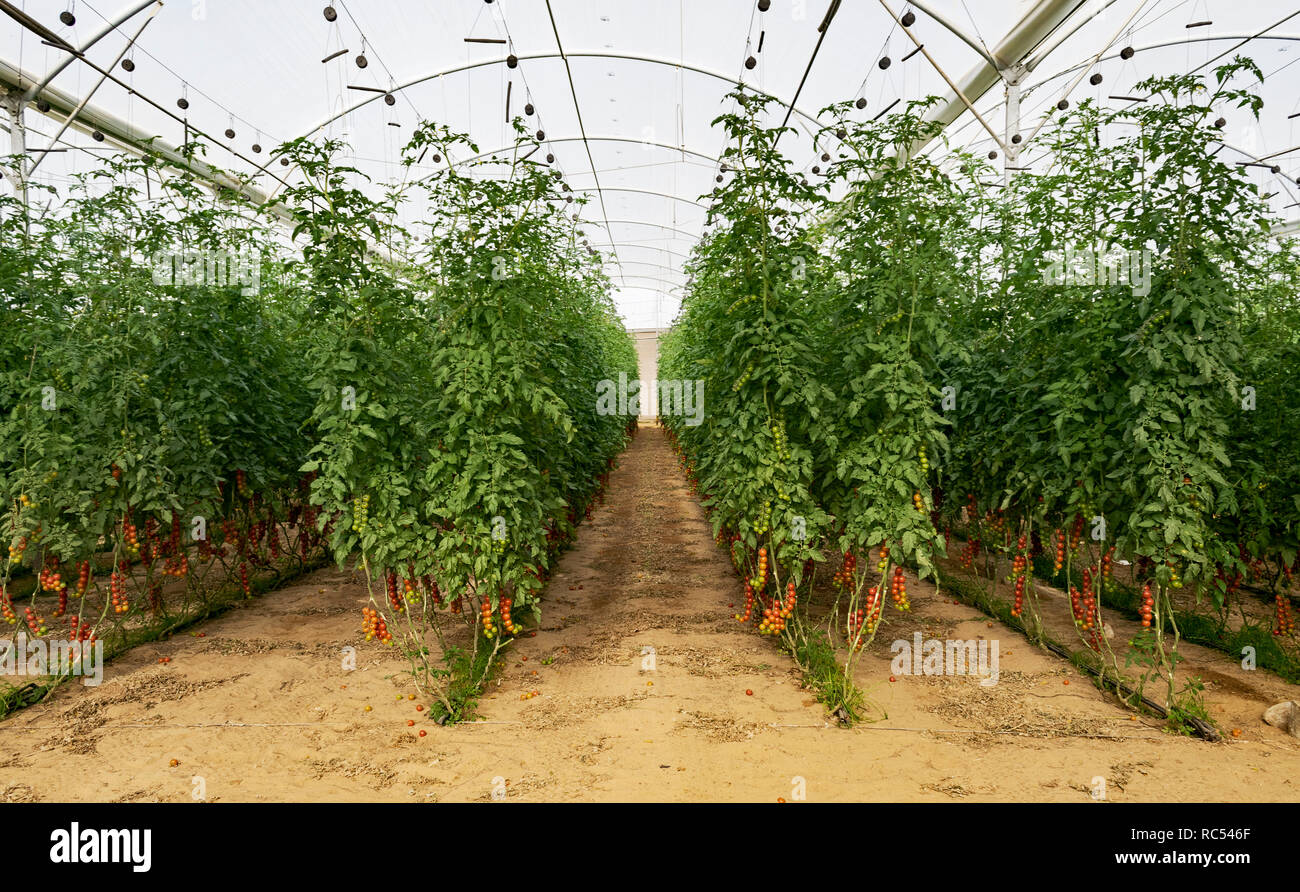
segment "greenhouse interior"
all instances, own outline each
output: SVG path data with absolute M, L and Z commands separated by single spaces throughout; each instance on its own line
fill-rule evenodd
M 0 0 L 1 517 L 7 554 L 0 586 L 0 802 L 579 802 L 1250 803 L 1300 801 L 1300 399 L 1300 4 L 1275 0 L 354 0 Z

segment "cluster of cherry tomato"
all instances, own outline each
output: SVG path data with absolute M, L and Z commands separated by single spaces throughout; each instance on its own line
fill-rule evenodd
M 891 596 L 895 604 L 901 610 L 910 610 L 910 603 L 907 595 L 905 574 L 901 566 L 896 566 L 894 572 L 891 583 Z
M 517 626 L 513 622 L 511 616 L 512 599 L 508 597 L 503 597 L 500 602 L 500 610 L 502 626 L 506 633 L 512 635 L 516 635 L 519 631 Z
M 58 591 L 64 587 L 62 581 L 61 575 L 56 564 L 51 568 L 47 567 L 42 569 L 38 577 L 38 583 L 42 591 L 51 592 Z
M 10 625 L 17 625 L 17 618 L 14 612 L 12 602 L 6 588 L 0 584 L 0 616 Z
M 777 599 L 770 608 L 765 609 L 763 613 L 763 619 L 760 623 L 759 630 L 761 634 L 777 635 L 785 630 L 787 621 L 795 609 L 797 602 L 796 585 L 792 580 L 788 585 L 785 600 Z
M 752 616 L 755 600 L 755 594 L 753 586 L 751 582 L 747 580 L 744 584 L 745 596 L 745 601 L 744 614 L 735 614 L 735 619 L 743 623 L 749 622 Z
M 1012 576 L 1014 580 L 1014 597 L 1011 615 L 1018 618 L 1022 615 L 1026 580 L 1026 574 L 1028 559 L 1025 552 L 1026 546 L 1026 537 L 1020 536 L 1017 543 L 1018 549 L 1012 563 Z
M 129 602 L 126 592 L 126 573 L 115 569 L 110 576 L 110 606 L 117 615 L 125 614 L 129 609 Z
M 864 605 L 848 617 L 848 629 L 850 641 L 857 641 L 856 648 L 861 649 L 869 638 L 873 635 L 878 627 L 883 606 L 883 598 L 879 595 L 879 586 L 872 586 L 868 589 Z
M 1275 619 L 1273 634 L 1279 636 L 1286 634 L 1295 634 L 1295 624 L 1289 599 L 1284 593 L 1277 593 L 1275 601 L 1274 619 Z
M 856 556 L 850 551 L 844 554 L 843 563 L 841 569 L 836 572 L 832 579 L 833 584 L 838 588 L 843 589 L 851 589 L 854 583 L 857 560 Z
M 168 576 L 179 579 L 188 575 L 189 571 L 188 555 L 183 553 L 168 558 L 164 566 L 163 573 Z
M 29 628 L 34 635 L 44 635 L 47 630 L 43 620 L 42 621 L 37 613 L 30 607 L 25 607 L 25 619 Z
M 438 585 L 430 575 L 424 575 L 423 580 L 425 589 L 430 595 L 435 606 L 440 607 L 445 603 Z
M 1170 586 L 1176 589 L 1182 587 L 1182 582 L 1176 568 L 1172 562 L 1165 562 L 1169 570 L 1169 578 Z
M 140 546 L 137 529 L 131 520 L 129 514 L 123 519 L 123 532 L 125 549 L 129 557 L 133 559 L 138 558 L 140 554 Z
M 43 568 L 38 577 L 38 583 L 40 590 L 48 592 L 57 592 L 59 599 L 57 608 L 53 614 L 53 618 L 61 618 L 66 612 L 68 600 L 67 586 L 62 582 L 62 578 L 56 563 L 49 567 Z
M 959 563 L 963 569 L 969 571 L 973 569 L 974 562 L 979 553 L 981 545 L 980 541 L 978 537 L 973 537 L 968 539 L 961 552 L 959 558 Z
M 1148 580 L 1144 585 L 1142 595 L 1142 601 L 1140 609 L 1141 622 L 1144 629 L 1151 628 L 1153 618 L 1154 606 L 1154 599 L 1151 584 Z
M 1103 587 L 1108 590 L 1113 579 L 1113 557 L 1115 549 L 1112 545 L 1104 554 L 1101 558 L 1100 563 L 1100 574 L 1102 581 Z
M 370 498 L 369 495 L 364 495 L 354 499 L 352 503 L 352 512 L 353 516 L 352 525 L 352 531 L 361 534 L 366 530 L 368 523 L 368 510 Z
M 93 644 L 97 639 L 92 626 L 88 623 L 80 622 L 77 615 L 70 616 L 70 625 L 69 640 L 76 642 L 88 642 Z
M 385 572 L 385 591 L 390 605 L 396 613 L 401 613 L 404 609 L 404 603 L 398 592 L 396 572 L 390 569 Z
M 364 619 L 363 628 L 366 641 L 378 640 L 385 645 L 391 645 L 393 640 L 382 615 L 372 608 L 367 606 L 362 609 Z
M 1075 624 L 1082 631 L 1089 633 L 1088 638 L 1090 646 L 1096 649 L 1099 645 L 1100 640 L 1099 635 L 1098 607 L 1095 595 L 1092 588 L 1092 581 L 1090 572 L 1086 567 L 1083 572 L 1083 580 L 1084 590 L 1082 594 L 1074 584 L 1070 586 L 1071 609 Z
M 766 582 L 768 563 L 767 551 L 766 547 L 760 547 L 758 553 L 757 572 L 757 576 L 751 583 L 755 591 L 761 594 L 765 588 Z
M 732 392 L 738 392 L 752 377 L 755 366 L 752 362 L 746 369 L 744 373 L 733 383 Z
M 784 419 L 779 417 L 772 422 L 771 426 L 777 457 L 782 460 L 786 460 L 790 457 L 787 434 Z M 788 496 L 783 499 L 788 501 Z

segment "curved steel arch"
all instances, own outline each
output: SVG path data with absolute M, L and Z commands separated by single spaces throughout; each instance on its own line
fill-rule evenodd
M 724 73 L 688 64 L 684 61 L 637 54 L 589 51 L 564 53 L 552 52 L 525 54 L 516 56 L 518 61 L 549 59 L 560 59 L 566 55 L 571 58 L 604 58 L 640 62 L 682 69 L 738 85 L 744 82 Z M 507 60 L 505 56 L 497 59 L 482 60 L 451 67 L 420 76 L 393 87 L 389 92 L 396 93 L 428 81 L 473 69 L 504 64 Z M 342 111 L 328 117 L 299 137 L 304 138 L 319 132 L 341 118 L 365 106 L 382 98 L 382 94 L 374 94 L 360 100 Z M 794 106 L 793 111 L 820 127 L 824 126 L 818 117 Z M 777 96 L 746 83 L 749 88 L 786 106 L 792 107 Z
M 669 199 L 692 205 L 706 210 L 707 206 L 697 201 L 663 192 L 625 187 L 603 187 L 598 190 L 594 187 L 582 187 L 573 191 L 578 192 L 616 192 L 645 194 Z
M 618 278 L 623 278 L 654 282 L 661 286 L 666 286 L 672 289 L 680 289 L 684 284 L 668 282 L 657 277 L 634 274 L 629 274 Z
M 683 230 L 661 224 L 652 223 L 647 221 L 611 219 L 608 224 L 635 225 L 648 226 L 680 234 L 686 239 L 695 240 L 699 239 L 699 234 L 693 234 Z M 577 221 L 580 223 L 595 226 L 602 226 L 603 224 L 598 221 L 590 221 L 585 219 Z
M 660 270 L 677 275 L 686 275 L 685 271 L 668 266 L 647 261 L 629 260 L 617 260 L 608 257 L 607 262 L 611 264 L 616 264 L 620 266 L 629 265 L 634 265 L 648 267 Z
M 591 142 L 616 142 L 636 144 L 655 147 L 675 152 L 682 152 L 717 163 L 722 163 L 720 158 L 680 146 L 648 140 L 614 136 L 587 136 L 584 141 Z M 457 164 L 468 163 L 498 154 L 515 147 L 513 143 L 494 150 L 480 153 L 470 157 L 456 160 Z M 583 142 L 584 138 L 580 136 L 556 137 L 548 137 L 543 141 L 548 144 L 553 143 Z
M 679 258 L 683 260 L 690 260 L 689 255 L 656 246 L 643 243 L 619 241 L 621 242 L 604 242 L 594 243 L 590 246 L 594 248 L 614 247 L 621 248 L 630 248 L 657 251 L 675 258 Z

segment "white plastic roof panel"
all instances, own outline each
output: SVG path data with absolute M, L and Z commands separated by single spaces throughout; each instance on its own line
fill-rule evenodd
M 120 19 L 86 54 L 87 61 L 108 68 L 147 21 L 128 57 L 135 65 L 96 89 L 90 104 L 174 145 L 185 137 L 184 120 L 214 141 L 206 159 L 218 167 L 250 175 L 282 141 L 313 134 L 346 140 L 352 163 L 380 184 L 428 174 L 436 168 L 428 161 L 408 172 L 399 162 L 401 146 L 421 117 L 468 132 L 486 154 L 513 143 L 507 116 L 534 105 L 528 127 L 546 132 L 546 147 L 575 191 L 591 199 L 579 210 L 592 244 L 605 254 L 629 328 L 662 328 L 674 317 L 685 278 L 681 268 L 706 219 L 701 196 L 712 188 L 723 136 L 710 122 L 727 107 L 726 96 L 737 79 L 789 103 L 800 91 L 782 151 L 802 170 L 818 162 L 811 135 L 823 106 L 861 96 L 871 117 L 896 101 L 948 94 L 948 79 L 959 83 L 1039 4 L 1030 0 L 773 0 L 765 13 L 753 0 L 335 0 L 337 19 L 325 20 L 325 0 L 171 0 L 161 5 L 132 0 L 9 0 L 24 12 L 78 48 Z M 1210 68 L 1220 55 L 1250 54 L 1267 73 L 1263 121 L 1226 109 L 1228 148 L 1244 159 L 1266 157 L 1283 169 L 1250 168 L 1283 216 L 1299 218 L 1297 134 L 1299 108 L 1300 0 L 1045 0 L 1072 10 L 1062 26 L 1027 56 L 1036 64 L 1023 75 L 1022 133 L 1029 134 L 1058 99 L 1127 95 L 1144 76 Z M 0 19 L 0 60 L 39 81 L 69 57 L 3 15 Z M 113 147 L 73 128 L 61 140 L 72 151 L 46 156 L 35 178 L 58 186 Z M 950 144 L 986 152 L 998 145 L 973 114 L 963 111 L 946 131 Z M 50 85 L 82 99 L 96 87 L 100 72 L 75 60 L 53 78 Z M 973 104 L 997 135 L 1004 133 L 1004 90 L 997 84 Z M 60 122 L 33 112 L 27 115 L 28 147 L 46 146 Z M 256 183 L 272 194 L 288 171 L 274 164 Z M 909 32 L 926 48 L 922 54 L 894 18 L 909 10 L 917 17 Z M 1021 165 L 1042 162 L 1031 143 L 1025 144 Z M 837 10 L 823 36 L 818 27 L 833 4 Z M 1127 61 L 1117 55 L 1127 45 L 1139 51 Z M 948 149 L 936 142 L 925 149 L 941 157 Z M 59 22 L 65 10 L 76 16 L 71 28 Z M 392 107 L 375 90 L 394 91 Z

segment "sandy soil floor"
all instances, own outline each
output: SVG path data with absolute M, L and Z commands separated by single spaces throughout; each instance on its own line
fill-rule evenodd
M 1090 801 L 1102 777 L 1108 801 L 1300 801 L 1300 743 L 1261 722 L 1266 697 L 1300 698 L 1300 690 L 1270 677 L 1265 692 L 1239 681 L 1228 658 L 1204 650 L 1197 656 L 1227 680 L 1212 679 L 1211 708 L 1243 736 L 1218 745 L 1171 735 L 1109 701 L 1069 664 L 1030 647 L 1019 635 L 911 580 L 912 616 L 893 621 L 858 665 L 857 680 L 888 717 L 847 730 L 830 725 L 788 658 L 731 619 L 741 588 L 659 430 L 643 427 L 612 476 L 607 501 L 584 526 L 551 581 L 543 629 L 516 642 L 506 668 L 480 706 L 483 721 L 440 728 L 417 710 L 399 653 L 360 640 L 364 584 L 353 574 L 328 569 L 247 604 L 179 638 L 137 648 L 109 665 L 102 687 L 63 686 L 49 700 L 0 723 L 0 800 L 180 801 L 202 794 L 209 801 L 463 801 L 468 800 L 665 801 L 808 801 Z M 1002 680 L 989 688 L 972 678 L 902 676 L 890 683 L 888 642 L 918 632 L 934 637 L 999 639 Z M 358 670 L 344 671 L 341 651 L 356 645 Z

